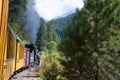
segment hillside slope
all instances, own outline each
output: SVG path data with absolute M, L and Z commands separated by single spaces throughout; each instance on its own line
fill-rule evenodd
M 73 21 L 72 21 L 75 15 L 75 13 L 69 15 L 68 16 L 56 19 L 50 20 L 52 21 L 47 22 L 47 26 L 48 24 L 52 24 L 51 25 L 60 36 L 61 38 L 65 36 L 64 35 L 63 30 L 64 30 L 66 26 L 71 25 L 73 25 Z

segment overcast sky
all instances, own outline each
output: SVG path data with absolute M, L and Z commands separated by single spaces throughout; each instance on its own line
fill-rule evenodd
M 61 17 L 68 14 L 75 12 L 76 8 L 77 8 L 81 9 L 83 6 L 84 5 L 82 0 L 35 0 L 35 4 L 34 7 L 37 12 L 38 13 L 40 17 L 44 18 L 45 20 L 49 20 L 53 19 L 57 17 Z

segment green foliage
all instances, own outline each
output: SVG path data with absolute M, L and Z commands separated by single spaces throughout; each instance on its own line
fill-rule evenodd
M 28 1 L 26 0 L 10 0 L 9 7 L 9 17 L 8 17 L 10 25 L 11 25 L 18 36 L 19 36 L 22 41 L 27 42 L 28 40 L 26 38 L 25 34 L 23 32 L 23 27 L 25 23 L 25 14 L 24 14 L 27 9 L 26 5 Z
M 63 51 L 66 58 L 66 60 L 64 61 L 62 61 L 62 63 L 65 67 L 65 73 L 67 74 L 66 77 L 70 80 L 118 80 L 119 78 L 120 73 L 119 70 L 119 62 L 120 58 L 119 54 L 120 50 L 120 38 L 119 31 L 120 33 L 119 23 L 120 17 L 119 13 L 120 9 L 119 7 L 120 3 L 118 0 L 112 1 L 114 0 L 84 0 L 85 4 L 83 9 L 79 11 L 80 10 L 77 10 L 77 14 L 74 19 L 74 26 L 69 27 L 69 25 L 67 28 L 65 32 L 65 38 L 62 42 L 61 46 L 60 47 L 62 51 Z M 73 63 L 74 64 L 69 64 L 69 63 Z
M 37 37 L 36 44 L 38 48 L 38 50 L 40 50 L 44 48 L 45 46 L 46 48 L 47 38 L 47 28 L 44 20 L 42 18 L 42 22 L 37 34 Z
M 37 34 L 37 38 L 36 43 L 37 47 L 40 52 L 41 55 L 42 53 L 41 59 L 42 63 L 40 67 L 40 72 L 39 70 L 38 74 L 40 77 L 41 78 L 44 80 L 67 80 L 62 76 L 62 72 L 64 68 L 61 64 L 59 60 L 61 56 L 59 55 L 61 54 L 57 51 L 57 47 L 59 43 L 60 45 L 60 40 L 58 39 L 60 39 L 57 34 L 54 30 L 52 26 L 51 28 L 51 24 L 47 25 L 49 26 L 47 27 L 44 20 L 42 18 L 41 21 L 42 19 L 41 23 L 42 22 Z
M 17 21 L 19 20 L 17 19 L 23 16 L 23 12 L 27 10 L 26 3 L 27 5 L 28 0 L 10 0 L 10 3 L 9 8 L 10 6 L 9 11 L 9 20 L 10 22 L 14 20 Z
M 46 50 L 41 52 L 42 54 L 41 59 L 42 63 L 40 67 L 40 72 L 39 70 L 38 74 L 40 77 L 41 78 L 44 80 L 68 80 L 64 78 L 62 74 L 62 73 L 64 69 L 64 68 L 61 64 L 59 60 L 61 58 L 60 54 L 57 50 L 57 46 L 56 48 L 57 45 L 56 42 L 52 41 L 50 42 L 49 42 L 47 46 L 49 46 L 47 48 L 49 49 Z
M 53 51 L 57 51 L 57 43 L 55 41 L 51 41 L 47 43 L 47 48 L 50 52 L 51 53 Z
M 61 40 L 59 35 L 54 31 L 53 34 L 53 41 L 54 41 L 58 44 L 60 44 Z
M 11 24 L 11 25 L 13 29 L 17 35 L 17 37 L 18 35 L 20 39 L 25 43 L 29 42 L 28 41 L 26 38 L 25 34 L 22 30 L 22 27 L 16 22 L 12 21 Z
M 58 44 L 60 44 L 60 38 L 56 32 L 54 31 L 53 26 L 52 28 L 50 23 L 47 28 L 45 21 L 42 19 L 41 18 L 42 22 L 41 20 L 41 25 L 38 31 L 37 36 L 36 44 L 38 48 L 39 51 L 44 49 L 45 48 L 46 48 L 47 44 L 48 42 L 48 44 L 52 42 L 50 41 L 54 41 Z M 51 46 L 52 46 L 52 45 L 51 44 Z
M 51 24 L 49 24 L 48 27 L 48 34 L 47 32 L 48 36 L 48 41 L 52 41 L 53 39 L 53 35 L 54 31 L 52 27 L 51 28 Z

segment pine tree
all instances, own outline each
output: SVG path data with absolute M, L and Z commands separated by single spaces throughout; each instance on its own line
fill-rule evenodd
M 47 38 L 48 42 L 53 40 L 53 35 L 54 31 L 52 25 L 51 27 L 51 22 L 50 24 L 49 22 L 47 31 L 48 33 L 47 32 L 48 37 Z
M 54 41 L 58 44 L 60 44 L 60 40 L 61 42 L 60 37 L 53 28 L 50 22 L 48 25 L 47 33 L 48 31 L 48 38 L 47 36 L 48 43 L 50 41 Z
M 55 32 L 57 31 L 53 31 L 53 41 L 54 41 L 59 45 L 61 41 L 60 36 Z
M 41 21 L 41 25 L 38 31 L 37 36 L 36 43 L 38 50 L 39 50 L 43 49 L 46 45 L 47 41 L 47 28 L 44 20 L 42 18 Z
M 76 80 L 118 80 L 120 72 L 118 67 L 120 67 L 119 64 L 120 56 L 119 58 L 120 44 L 120 34 L 119 36 L 120 31 L 119 24 L 120 16 L 119 12 L 120 10 L 119 5 L 120 7 L 120 1 L 116 0 L 84 0 L 85 4 L 83 9 L 80 11 L 77 10 L 77 14 L 74 20 L 74 26 L 72 27 L 68 27 L 65 33 L 65 38 L 63 42 L 62 43 L 61 48 L 65 54 L 65 55 L 67 59 L 63 64 L 65 65 L 66 69 L 66 71 L 64 72 L 68 73 L 67 78 L 68 76 L 69 80 L 73 80 L 74 79 L 70 77 L 74 77 L 78 79 Z M 67 64 L 69 63 L 74 63 L 72 64 Z M 70 75 L 74 75 L 75 76 L 70 76 Z

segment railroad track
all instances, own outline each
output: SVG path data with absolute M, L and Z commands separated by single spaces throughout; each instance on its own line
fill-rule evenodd
M 17 74 L 10 79 L 11 80 L 41 80 L 39 76 L 36 76 L 36 70 L 35 72 L 34 68 L 30 68 L 32 69 L 27 69 Z

